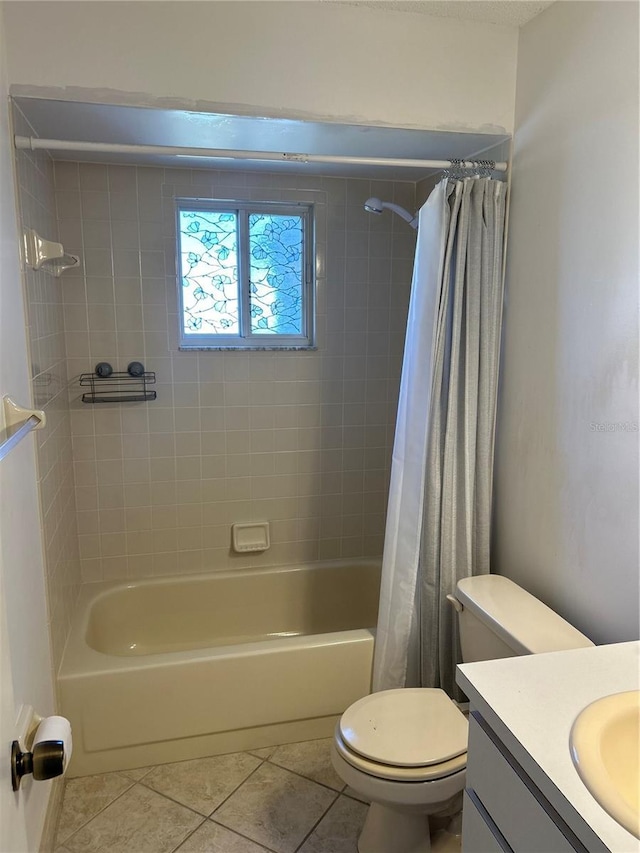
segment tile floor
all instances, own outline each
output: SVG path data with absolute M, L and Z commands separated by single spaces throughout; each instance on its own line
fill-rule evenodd
M 54 853 L 246 853 L 357 853 L 357 840 L 368 809 L 334 772 L 330 759 L 330 738 L 250 751 L 67 780 Z M 432 853 L 460 853 L 460 838 L 441 830 L 432 835 Z
M 140 769 L 72 779 L 67 781 L 55 853 L 216 853 L 357 853 L 357 840 L 368 806 L 354 798 L 333 770 L 330 760 L 330 738 Z

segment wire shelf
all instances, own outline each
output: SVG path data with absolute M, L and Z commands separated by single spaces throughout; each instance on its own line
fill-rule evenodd
M 88 387 L 90 390 L 82 394 L 82 402 L 91 404 L 104 403 L 126 403 L 154 401 L 157 396 L 156 390 L 149 390 L 148 386 L 156 384 L 156 376 L 154 371 L 146 371 L 138 376 L 133 376 L 126 372 L 114 372 L 105 378 L 93 373 L 84 373 L 80 375 L 79 385 L 84 387 Z

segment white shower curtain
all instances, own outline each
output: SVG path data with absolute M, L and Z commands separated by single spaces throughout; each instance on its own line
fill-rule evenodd
M 459 660 L 456 626 L 446 595 L 453 592 L 458 578 L 488 572 L 495 411 L 502 304 L 502 263 L 506 184 L 485 177 L 440 181 L 419 213 L 419 223 L 392 464 L 373 679 L 373 690 L 410 686 L 440 686 L 453 696 L 455 665 Z

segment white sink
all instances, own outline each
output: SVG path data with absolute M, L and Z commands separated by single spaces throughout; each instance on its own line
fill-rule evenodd
M 577 717 L 571 730 L 570 741 L 572 759 L 580 777 L 592 795 L 605 810 L 628 831 L 640 839 L 640 690 L 606 696 L 588 705 Z

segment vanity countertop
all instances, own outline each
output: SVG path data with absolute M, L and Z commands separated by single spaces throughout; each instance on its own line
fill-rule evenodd
M 581 781 L 571 759 L 569 744 L 570 730 L 577 715 L 590 703 L 606 695 L 640 689 L 640 641 L 465 664 L 458 666 L 457 682 L 471 702 L 589 851 L 609 850 L 613 853 L 639 853 L 640 842 L 605 812 Z

